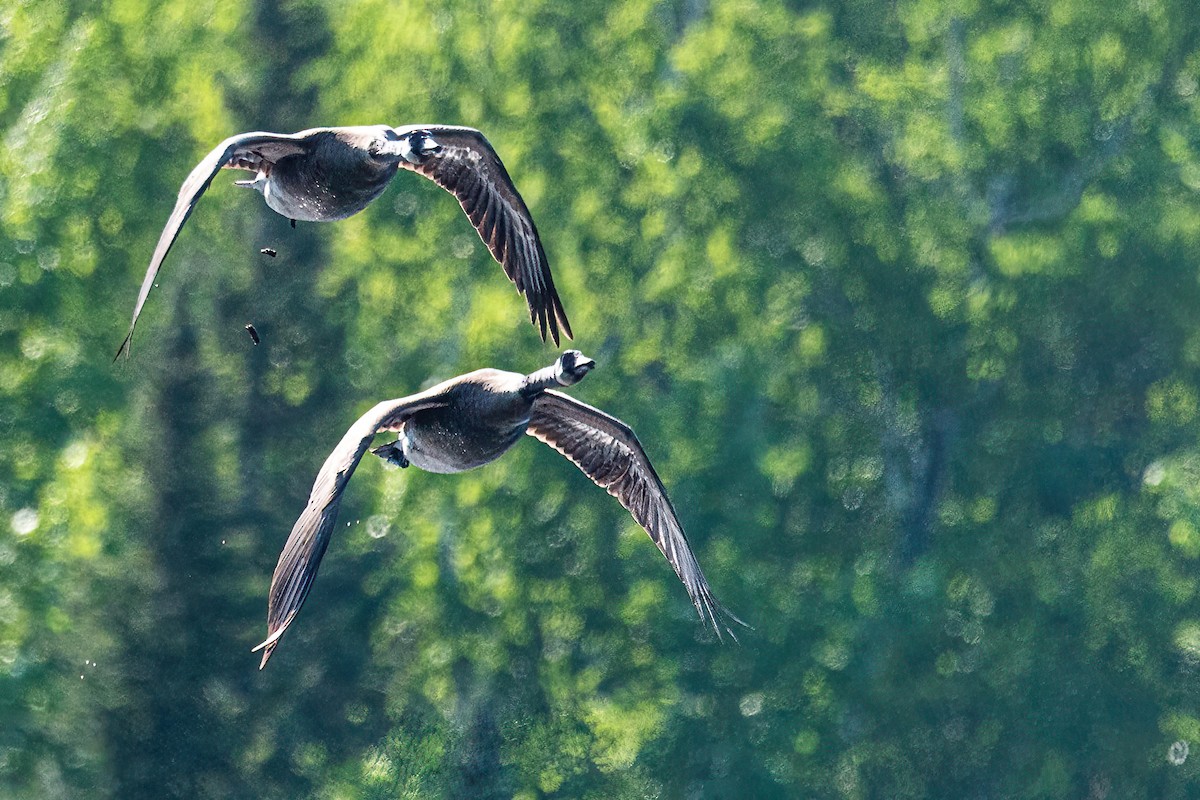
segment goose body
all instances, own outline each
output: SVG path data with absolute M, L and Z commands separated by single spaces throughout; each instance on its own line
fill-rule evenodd
M 254 650 L 262 650 L 262 669 L 305 600 L 332 534 L 343 490 L 374 437 L 381 432 L 396 432 L 397 439 L 374 449 L 372 453 L 401 467 L 414 466 L 439 474 L 469 470 L 495 460 L 528 434 L 546 443 L 575 463 L 592 481 L 618 499 L 653 540 L 683 583 L 701 618 L 721 636 L 722 629 L 733 635 L 724 618 L 743 624 L 717 602 L 693 554 L 664 487 L 633 431 L 619 420 L 550 387 L 574 385 L 596 365 L 576 350 L 567 350 L 551 365 L 528 375 L 485 368 L 451 379 L 416 395 L 380 403 L 354 422 L 320 469 L 306 507 L 294 525 L 273 574 L 269 598 L 267 639 Z
M 484 369 L 467 374 L 445 384 L 442 394 L 447 405 L 427 409 L 408 418 L 401 424 L 396 444 L 402 457 L 393 460 L 407 462 L 429 472 L 446 474 L 469 470 L 495 460 L 525 435 L 532 414 L 533 397 L 522 395 L 520 391 L 526 379 L 524 375 L 492 369 Z
M 269 208 L 292 220 L 320 222 L 340 220 L 358 213 L 379 196 L 401 169 L 421 174 L 454 195 L 490 252 L 528 304 L 531 319 L 545 341 L 547 331 L 557 345 L 561 331 L 570 338 L 571 329 L 551 275 L 549 265 L 530 212 L 488 140 L 474 128 L 439 125 L 414 125 L 397 128 L 377 124 L 373 126 L 315 128 L 292 134 L 257 132 L 240 134 L 223 141 L 196 166 L 184 182 L 151 259 L 138 296 L 128 333 L 116 356 L 128 355 L 138 318 L 167 255 L 199 200 L 222 168 L 254 172 L 254 178 L 235 183 L 260 192 Z
M 246 159 L 245 163 L 257 173 L 254 181 L 238 183 L 260 191 L 270 208 L 285 217 L 299 221 L 320 222 L 341 220 L 362 211 L 386 189 L 399 170 L 399 163 L 394 159 L 381 159 L 371 154 L 371 147 L 374 142 L 390 141 L 391 129 L 383 125 L 356 128 L 324 129 L 302 132 L 311 142 L 311 152 L 285 156 L 274 162 L 263 159 Z

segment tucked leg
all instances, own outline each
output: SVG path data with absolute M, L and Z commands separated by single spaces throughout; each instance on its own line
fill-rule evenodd
M 265 173 L 259 172 L 254 180 L 241 180 L 233 182 L 237 186 L 255 189 L 262 193 L 267 182 L 267 177 Z
M 401 468 L 405 468 L 409 466 L 410 462 L 405 456 L 399 441 L 395 441 L 376 448 L 372 450 L 372 454 L 376 455 L 388 462 Z

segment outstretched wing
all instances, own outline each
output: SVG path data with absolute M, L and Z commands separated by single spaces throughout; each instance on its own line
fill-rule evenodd
M 547 259 L 531 214 L 498 156 L 486 138 L 476 129 L 456 126 L 414 125 L 395 129 L 401 134 L 416 130 L 428 131 L 441 149 L 418 165 L 400 160 L 400 167 L 427 177 L 455 196 L 491 253 L 521 294 L 525 296 L 533 323 L 538 326 L 544 342 L 548 328 L 555 344 L 559 345 L 559 326 L 568 338 L 573 338 L 570 325 L 554 285 Z
M 265 666 L 278 642 L 304 603 L 327 547 L 336 520 L 342 493 L 366 449 L 377 433 L 399 429 L 404 420 L 416 412 L 446 404 L 436 387 L 429 392 L 379 403 L 354 423 L 328 457 L 317 475 L 306 507 L 295 523 L 285 544 L 273 574 L 269 597 L 267 639 L 252 650 L 263 650 L 260 670 Z
M 621 421 L 595 408 L 556 391 L 546 391 L 535 400 L 527 432 L 557 450 L 573 462 L 594 482 L 620 501 L 659 548 L 683 583 L 702 620 L 711 623 L 719 638 L 723 629 L 736 639 L 723 616 L 745 626 L 742 621 L 718 603 L 692 551 L 663 485 L 633 431 Z
M 238 134 L 224 141 L 208 154 L 192 171 L 182 185 L 174 208 L 160 237 L 150 262 L 135 306 L 129 331 L 117 352 L 114 361 L 124 355 L 128 355 L 136 322 L 152 288 L 161 265 L 195 206 L 221 168 L 254 169 L 253 164 L 264 162 L 273 163 L 286 156 L 306 152 L 311 132 L 290 135 L 264 132 Z

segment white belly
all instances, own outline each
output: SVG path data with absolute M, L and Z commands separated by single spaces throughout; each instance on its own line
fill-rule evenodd
M 269 176 L 262 188 L 264 198 L 268 206 L 281 215 L 289 219 L 311 222 L 325 221 L 328 219 L 310 198 L 292 195 L 273 184 Z
M 405 456 L 411 464 L 429 472 L 440 473 L 456 473 L 479 467 L 496 459 L 521 439 L 528 424 L 528 419 L 516 423 L 499 432 L 492 430 L 485 431 L 482 436 L 478 429 L 465 429 L 457 425 L 446 426 L 435 424 L 426 418 L 418 425 L 412 419 L 405 423 L 398 439 Z
M 406 425 L 400 435 L 399 439 L 405 456 L 411 464 L 431 473 L 447 474 L 459 472 L 472 468 L 477 464 L 463 464 L 460 459 L 455 458 L 452 449 L 439 448 L 435 449 L 428 449 L 422 446 L 410 427 Z

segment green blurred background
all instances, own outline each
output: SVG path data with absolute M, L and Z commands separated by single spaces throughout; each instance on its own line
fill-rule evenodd
M 1168 798 L 1200 795 L 1200 630 L 1200 26 L 1193 2 L 1159 0 L 743 2 L 739 0 L 449 2 L 2 0 L 0 19 L 0 793 L 4 798 Z M 236 132 L 384 122 L 471 124 L 489 136 L 533 210 L 580 347 L 601 365 L 573 394 L 629 421 L 648 447 L 719 598 L 753 625 L 738 646 L 718 644 L 699 624 L 676 577 L 622 508 L 557 454 L 530 438 L 498 463 L 457 477 L 387 469 L 368 458 L 353 480 L 311 601 L 265 672 L 256 671 L 271 569 L 321 462 L 354 418 L 374 403 L 483 365 L 528 372 L 554 359 L 454 200 L 429 182 L 405 174 L 362 215 L 298 229 L 219 175 L 168 259 L 127 363 L 112 366 L 149 256 L 184 176 L 215 143 Z

